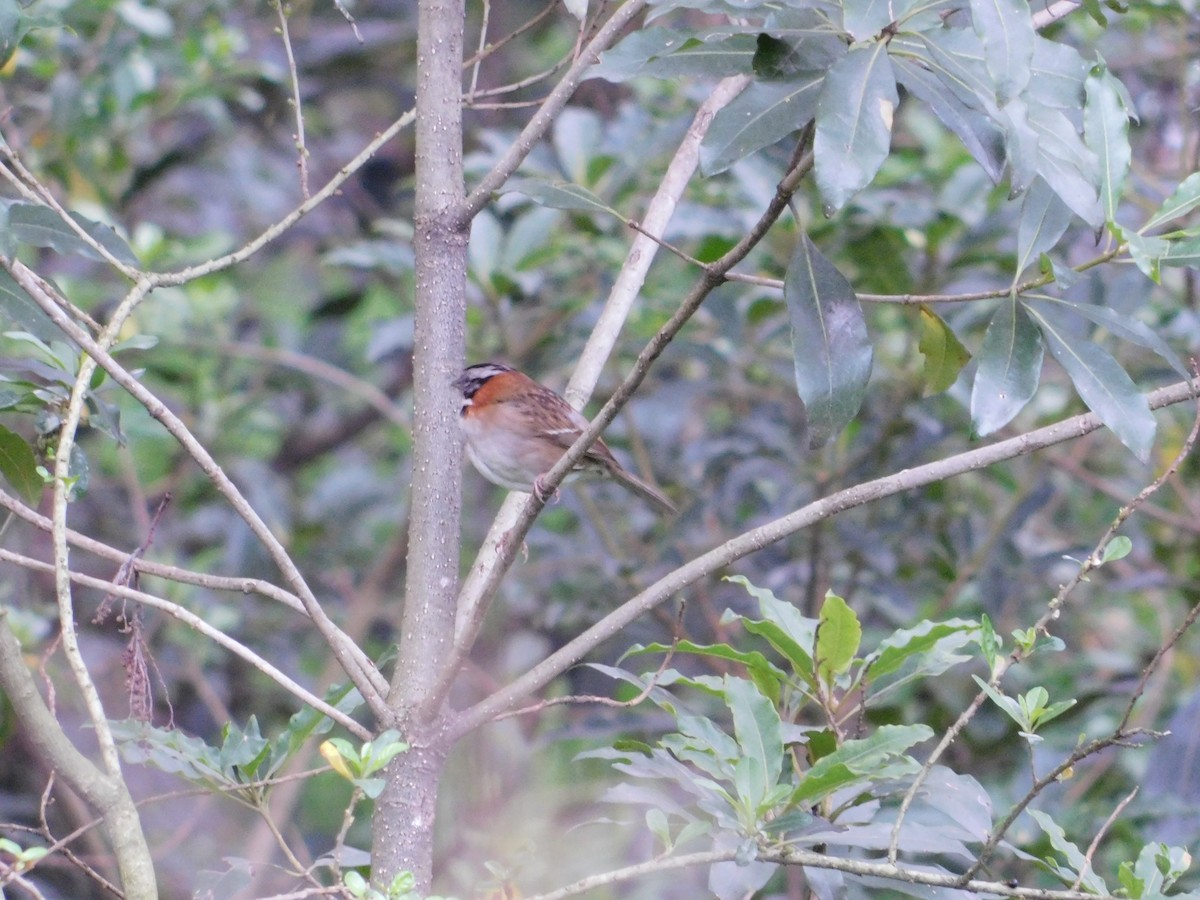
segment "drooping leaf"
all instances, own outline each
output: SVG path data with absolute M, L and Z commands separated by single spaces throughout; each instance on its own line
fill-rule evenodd
M 1036 319 L 1051 353 L 1067 372 L 1080 396 L 1087 405 L 1142 462 L 1148 461 L 1156 431 L 1156 422 L 1146 399 L 1124 370 L 1110 354 L 1091 340 L 1071 334 L 1070 316 L 1055 304 L 1030 300 L 1025 306 Z
M 835 677 L 847 670 L 854 659 L 861 642 L 862 628 L 857 616 L 842 598 L 828 591 L 820 611 L 816 651 L 819 676 L 825 684 L 832 684 Z
M 926 303 L 919 307 L 921 333 L 918 348 L 925 358 L 924 373 L 924 395 L 928 396 L 947 390 L 957 379 L 960 372 L 970 358 L 969 352 L 942 318 L 935 313 Z
M 1097 156 L 1100 166 L 1100 198 L 1106 221 L 1114 223 L 1123 188 L 1131 164 L 1131 151 L 1128 134 L 1130 111 L 1125 108 L 1122 95 L 1111 72 L 1101 63 L 1094 67 L 1086 80 L 1086 103 L 1084 109 L 1084 132 L 1087 145 Z
M 1025 0 L 971 0 L 970 5 L 974 29 L 983 44 L 985 64 L 994 84 L 997 101 L 1003 106 L 1022 93 L 1029 82 L 1035 35 L 1029 5 Z
M 80 255 L 90 259 L 99 260 L 104 259 L 95 249 L 69 226 L 55 210 L 45 206 L 29 203 L 14 203 L 9 208 L 8 213 L 10 229 L 18 242 L 41 247 L 47 247 L 64 254 Z M 72 212 L 71 217 L 89 236 L 118 260 L 130 266 L 138 266 L 138 261 L 129 246 L 110 226 L 87 219 Z
M 1017 301 L 1012 298 L 1000 304 L 985 333 L 978 359 L 978 366 L 972 391 L 971 408 L 972 423 L 977 434 L 985 436 L 1008 424 L 1033 396 L 1039 382 L 1043 357 L 1043 346 L 1040 332 Z
M 1029 266 L 1037 262 L 1042 254 L 1048 252 L 1059 241 L 1071 221 L 1071 211 L 1042 178 L 1036 178 L 1023 198 L 1017 238 L 1018 247 L 1017 262 L 1014 272 L 1014 283 Z
M 959 138 L 970 154 L 983 168 L 994 183 L 1000 183 L 1004 166 L 1004 135 L 993 119 L 964 102 L 957 93 L 944 83 L 936 73 L 906 58 L 898 57 L 891 60 L 899 84 L 910 93 L 928 105 L 940 121 Z
M 715 116 L 702 143 L 700 157 L 702 171 L 707 175 L 718 174 L 742 158 L 762 148 L 776 143 L 804 126 L 815 115 L 819 91 L 824 78 L 824 73 L 815 72 L 786 82 L 754 82 Z
M 28 505 L 36 506 L 45 484 L 37 471 L 38 463 L 32 448 L 21 436 L 0 425 L 0 472 L 8 483 Z
M 861 405 L 871 371 L 873 352 L 860 304 L 851 285 L 817 249 L 806 234 L 797 246 L 787 271 L 783 295 L 790 314 L 794 363 L 798 391 L 806 407 L 809 446 L 822 446 L 851 421 Z
M 1057 304 L 1074 314 L 1082 316 L 1110 331 L 1114 336 L 1150 350 L 1157 354 L 1184 378 L 1190 377 L 1187 369 L 1180 357 L 1159 334 L 1143 322 L 1110 307 L 1084 303 L 1076 303 L 1059 298 L 1045 298 L 1040 302 Z
M 1005 135 L 1005 148 L 1011 196 L 1018 195 L 1028 188 L 1039 171 L 1043 156 L 1039 151 L 1039 133 L 1030 122 L 1028 104 L 1020 98 L 1012 100 L 996 113 Z
M 884 43 L 879 43 L 853 48 L 828 71 L 821 88 L 817 109 L 814 143 L 815 174 L 827 211 L 832 212 L 840 208 L 856 193 L 871 182 L 888 154 L 894 113 L 898 100 L 895 77 Z
M 1037 172 L 1072 211 L 1091 226 L 1096 227 L 1105 222 L 1099 196 L 1100 162 L 1095 153 L 1089 149 L 1069 119 L 1062 111 L 1031 103 L 1027 107 L 1027 122 L 1037 136 Z

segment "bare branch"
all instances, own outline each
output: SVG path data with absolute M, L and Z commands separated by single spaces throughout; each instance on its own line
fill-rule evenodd
M 455 738 L 491 720 L 546 684 L 634 620 L 685 587 L 742 558 L 839 512 L 973 471 L 1084 436 L 1103 427 L 1099 418 L 1090 412 L 1012 438 L 866 482 L 823 497 L 790 514 L 753 529 L 693 559 L 656 582 L 505 687 L 454 717 L 449 724 L 450 736 Z M 1159 409 L 1191 398 L 1191 384 L 1182 382 L 1152 392 L 1148 397 L 1151 408 Z

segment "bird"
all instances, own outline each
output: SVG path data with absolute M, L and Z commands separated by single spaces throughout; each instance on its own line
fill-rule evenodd
M 590 423 L 558 394 L 514 368 L 496 361 L 468 366 L 451 385 L 461 393 L 460 425 L 466 440 L 467 455 L 479 473 L 495 485 L 544 497 L 540 476 L 550 470 Z M 660 491 L 623 468 L 604 441 L 598 438 L 572 470 L 576 473 L 598 474 L 610 477 L 663 513 L 676 514 L 677 507 Z

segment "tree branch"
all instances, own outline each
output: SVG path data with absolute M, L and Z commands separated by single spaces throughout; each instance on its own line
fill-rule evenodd
M 683 588 L 748 555 L 842 511 L 986 467 L 1097 431 L 1104 426 L 1095 414 L 1087 413 L 996 443 L 862 483 L 815 501 L 792 513 L 740 535 L 679 567 L 628 601 L 513 682 L 453 718 L 448 728 L 453 737 L 461 736 L 506 711 L 565 671 L 602 643 L 619 633 L 624 627 Z M 1152 392 L 1147 398 L 1153 410 L 1188 400 L 1192 396 L 1190 383 L 1180 382 Z

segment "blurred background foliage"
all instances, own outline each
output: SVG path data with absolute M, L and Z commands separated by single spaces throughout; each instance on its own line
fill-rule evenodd
M 339 193 L 242 265 L 152 295 L 129 333 L 158 339 L 136 356 L 145 383 L 188 422 L 288 546 L 332 614 L 377 657 L 392 639 L 404 578 L 411 328 L 412 133 L 402 132 Z M 516 675 L 632 593 L 696 553 L 831 491 L 970 447 L 970 367 L 948 391 L 927 393 L 917 306 L 868 303 L 876 360 L 868 397 L 853 425 L 828 447 L 808 450 L 793 375 L 788 314 L 776 289 L 731 283 L 715 291 L 608 433 L 619 455 L 666 486 L 684 512 L 663 522 L 610 486 L 570 486 L 543 515 L 493 611 L 459 692 L 462 703 Z M 287 63 L 273 6 L 213 0 L 42 0 L 26 7 L 2 0 L 0 14 L 22 16 L 29 31 L 0 74 L 3 138 L 70 209 L 117 227 L 146 267 L 175 269 L 238 247 L 301 202 Z M 1163 412 L 1152 464 L 1144 467 L 1106 431 L 996 468 L 850 511 L 743 560 L 735 571 L 813 616 L 827 588 L 844 596 L 874 638 L 924 618 L 989 615 L 1000 635 L 1029 625 L 1125 502 L 1180 448 L 1190 411 Z M 517 878 L 530 892 L 654 852 L 648 837 L 584 822 L 633 814 L 595 801 L 614 772 L 574 753 L 669 725 L 651 713 L 562 707 L 492 725 L 456 750 L 445 783 L 444 892 Z M 1017 208 L 922 105 L 901 104 L 891 153 L 874 184 L 828 220 L 812 187 L 741 269 L 781 279 L 802 226 L 862 293 L 953 293 L 993 288 L 1012 278 Z M 1135 549 L 1085 587 L 1054 629 L 1068 650 L 1038 656 L 1010 676 L 1014 691 L 1038 684 L 1081 703 L 1043 732 L 1037 762 L 1061 758 L 1083 733 L 1111 727 L 1148 657 L 1200 596 L 1200 494 L 1194 461 L 1126 527 Z M 478 217 L 470 241 L 470 358 L 503 358 L 561 388 L 625 256 L 631 232 L 608 216 L 543 208 L 511 192 Z M 275 577 L 247 530 L 146 412 L 113 390 L 123 444 L 93 428 L 83 441 L 90 483 L 71 509 L 72 527 L 130 551 L 143 541 L 158 500 L 172 497 L 148 555 L 206 572 Z M 289 7 L 312 184 L 316 187 L 413 102 L 415 3 L 369 0 L 353 5 L 354 28 L 331 3 L 298 2 Z M 1135 785 L 1143 790 L 1101 846 L 1095 864 L 1130 858 L 1147 839 L 1194 846 L 1200 828 L 1200 770 L 1185 761 L 1199 736 L 1196 636 L 1186 636 L 1147 688 L 1138 722 L 1174 733 L 1146 750 L 1104 753 L 1042 799 L 1069 834 L 1089 836 Z M 1145 2 L 1110 15 L 1107 28 L 1080 11 L 1051 28 L 1051 36 L 1106 59 L 1136 101 L 1132 188 L 1149 211 L 1200 161 L 1197 9 L 1189 2 Z M 636 220 L 709 83 L 683 79 L 588 80 L 521 173 L 578 183 Z M 296 709 L 264 679 L 164 617 L 146 614 L 160 675 L 158 718 L 218 744 L 221 726 L 256 715 L 265 735 L 276 732 Z M 165 897 L 190 896 L 197 871 L 225 869 L 229 834 L 244 834 L 237 855 L 267 859 L 274 843 L 257 818 L 232 804 L 201 797 L 144 807 Z M 694 184 L 665 238 L 701 260 L 716 258 L 747 230 L 786 167 L 789 148 L 781 144 Z M 545 72 L 574 46 L 573 19 L 558 8 L 485 60 L 466 119 L 469 178 L 482 174 L 525 119 L 523 108 L 490 103 L 487 90 Z M 324 688 L 336 673 L 302 619 L 265 601 L 154 583 L 303 681 Z M 1186 357 L 1200 346 L 1200 299 L 1190 270 L 1170 270 L 1156 286 L 1130 264 L 1105 266 L 1084 288 L 1090 301 L 1139 315 Z M 1015 725 L 993 708 L 975 719 L 947 762 L 981 780 L 999 810 L 1026 792 L 1029 770 L 1010 752 Z M 695 277 L 685 262 L 662 253 L 599 389 L 610 390 Z M 347 788 L 331 774 L 277 793 L 274 807 L 290 838 L 318 854 L 340 825 Z M 7 717 L 0 731 L 0 822 L 33 822 L 47 774 Z M 125 289 L 107 266 L 45 250 L 28 261 L 99 320 Z M 880 720 L 946 725 L 975 689 L 965 669 L 896 695 Z M 723 610 L 748 611 L 745 592 L 715 579 L 688 590 L 682 628 L 697 643 L 730 638 Z M 0 600 L 21 610 L 28 635 L 54 634 L 50 578 L 6 565 Z M 111 623 L 86 627 L 85 645 L 114 717 L 123 716 L 122 637 Z M 1054 421 L 1082 408 L 1069 380 L 1048 360 L 1041 388 L 1008 433 Z M 467 472 L 463 538 L 468 560 L 491 520 L 500 492 Z M 977 347 L 997 301 L 939 305 L 939 312 L 968 348 Z M 1158 356 L 1099 335 L 1144 390 L 1174 378 Z M 666 639 L 676 612 L 664 608 L 611 642 L 610 661 L 632 643 Z M 516 0 L 491 8 L 490 35 L 507 34 L 544 10 Z M 621 890 L 623 897 L 697 896 L 688 875 Z M 56 896 L 82 897 L 92 888 L 64 862 L 47 870 Z M 47 558 L 48 538 L 12 522 L 5 546 Z M 60 718 L 81 721 L 58 657 L 49 659 Z M 584 667 L 556 691 L 611 694 L 612 681 Z M 1095 235 L 1080 228 L 1055 253 L 1070 263 L 1095 255 Z M 157 771 L 129 767 L 138 797 L 179 786 Z M 0 423 L 34 440 L 34 417 L 4 409 Z M 51 814 L 60 834 L 87 815 L 62 803 Z M 77 568 L 107 578 L 112 566 L 76 552 Z M 81 622 L 100 596 L 79 591 Z M 24 348 L 6 338 L 6 360 L 24 359 Z M 515 99 L 539 98 L 545 83 L 535 81 Z M 364 818 L 349 842 L 368 847 Z M 1036 843 L 1032 826 L 1012 835 Z

